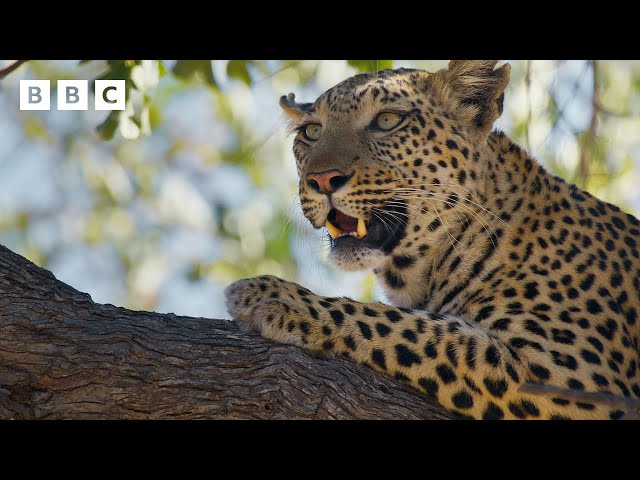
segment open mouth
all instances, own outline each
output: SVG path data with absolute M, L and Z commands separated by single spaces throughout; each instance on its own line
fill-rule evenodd
M 367 228 L 365 220 L 361 218 L 357 219 L 349 216 L 333 208 L 329 213 L 325 226 L 333 240 L 336 240 L 345 235 L 350 235 L 361 241 L 367 234 Z
M 334 208 L 330 211 L 325 225 L 332 239 L 332 248 L 346 248 L 360 246 L 381 250 L 385 253 L 390 253 L 404 236 L 407 218 L 406 213 L 406 206 L 401 202 L 394 202 L 393 206 L 386 206 L 382 208 L 377 208 L 372 210 L 371 218 L 367 221 L 362 218 L 354 218 Z

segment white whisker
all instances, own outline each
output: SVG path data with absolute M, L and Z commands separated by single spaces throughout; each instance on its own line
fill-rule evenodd
M 440 187 L 438 186 L 447 187 L 451 190 L 454 188 L 460 188 L 472 197 L 467 199 L 467 197 L 458 195 L 458 197 L 467 202 L 474 205 L 504 224 L 509 230 L 515 233 L 514 229 L 503 219 L 477 201 L 472 199 L 479 200 L 470 190 L 458 184 L 444 183 L 427 183 L 423 184 L 419 184 L 416 186 Z M 433 193 L 417 188 L 413 187 L 397 187 L 389 189 L 390 192 L 402 192 L 404 191 L 424 194 Z M 454 190 L 453 193 L 458 194 Z
M 469 207 L 458 202 L 452 205 L 451 201 L 448 196 L 445 198 L 436 196 L 439 194 L 432 192 L 428 192 L 426 198 L 424 195 L 424 191 L 422 196 L 418 196 L 412 195 L 400 194 L 401 198 L 422 200 L 431 199 L 436 199 L 450 206 L 451 207 L 458 206 L 465 211 L 469 212 L 473 217 L 477 219 L 489 237 L 495 249 L 496 245 L 494 241 L 494 236 L 497 240 L 499 236 L 490 223 L 481 218 L 479 214 Z

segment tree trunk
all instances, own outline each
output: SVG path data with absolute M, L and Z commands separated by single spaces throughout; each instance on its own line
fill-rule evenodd
M 450 415 L 417 391 L 344 358 L 312 355 L 296 347 L 274 344 L 255 334 L 242 332 L 234 322 L 136 311 L 94 303 L 90 297 L 55 279 L 54 275 L 0 245 L 0 419 L 7 419 L 251 419 L 450 419 Z

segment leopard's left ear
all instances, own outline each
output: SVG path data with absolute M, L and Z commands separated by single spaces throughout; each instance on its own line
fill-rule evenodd
M 446 106 L 456 111 L 456 116 L 467 123 L 471 123 L 482 132 L 488 132 L 497 118 L 501 115 L 503 109 L 504 91 L 508 84 L 510 76 L 510 64 L 505 64 L 498 69 L 494 69 L 498 62 L 494 60 L 451 60 L 446 69 L 442 69 L 429 77 L 430 88 Z
M 295 102 L 295 94 L 290 93 L 286 96 L 281 96 L 280 99 L 279 104 L 282 109 L 287 116 L 290 121 L 294 123 L 299 121 L 304 115 L 307 112 L 311 109 L 312 105 L 311 103 L 299 103 Z

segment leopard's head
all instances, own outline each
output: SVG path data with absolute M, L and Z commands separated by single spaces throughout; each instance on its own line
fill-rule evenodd
M 510 68 L 508 63 L 495 70 L 496 61 L 451 61 L 447 68 L 433 73 L 412 69 L 385 70 L 351 77 L 322 94 L 314 103 L 296 103 L 294 94 L 281 97 L 280 104 L 286 114 L 295 137 L 293 148 L 300 180 L 299 193 L 303 213 L 315 228 L 326 227 L 332 239 L 330 261 L 343 270 L 375 269 L 391 257 L 412 247 L 419 248 L 418 237 L 429 238 L 431 224 L 444 221 L 452 212 L 456 197 L 480 193 L 484 175 L 478 159 L 494 122 L 502 112 L 503 92 L 508 83 Z

